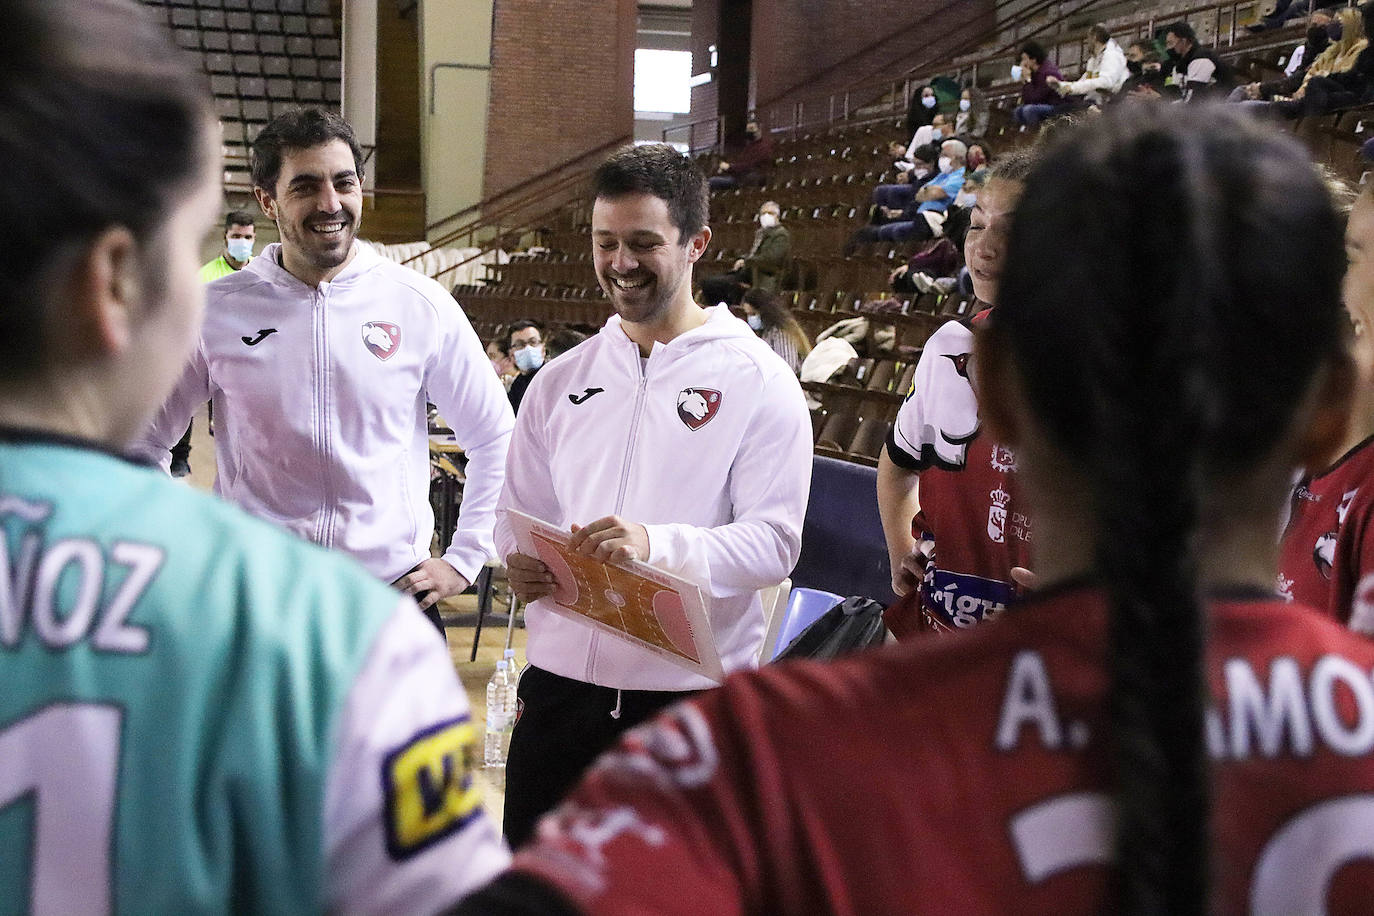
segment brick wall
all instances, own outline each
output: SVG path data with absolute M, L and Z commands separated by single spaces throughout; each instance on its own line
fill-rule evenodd
M 491 196 L 525 179 L 545 172 L 566 159 L 633 130 L 633 64 L 636 16 L 636 0 L 496 0 L 493 13 L 492 60 L 483 196 Z
M 904 70 L 923 59 L 934 58 L 953 46 L 960 38 L 973 37 L 990 29 L 995 22 L 995 0 L 754 0 L 752 22 L 753 105 L 762 109 L 774 106 L 781 111 L 798 98 L 811 97 Z M 694 50 L 704 55 L 706 47 L 715 42 L 719 0 L 698 0 L 693 9 Z M 693 96 L 693 118 L 715 116 L 715 95 L 698 89 Z M 877 46 L 853 59 L 849 58 L 870 45 Z M 929 16 L 919 28 L 910 25 Z M 797 84 L 805 84 L 801 90 L 789 92 Z

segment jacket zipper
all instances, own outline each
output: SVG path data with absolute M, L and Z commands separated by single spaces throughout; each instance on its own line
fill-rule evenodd
M 321 456 L 320 479 L 323 511 L 318 524 L 316 542 L 325 547 L 332 547 L 334 513 L 333 502 L 330 498 L 330 483 L 328 477 L 329 436 L 327 427 L 328 405 L 328 348 L 327 325 L 327 291 L 316 287 L 313 303 L 315 331 L 315 377 L 316 387 L 314 436 L 317 453 Z
M 622 511 L 637 440 L 637 429 L 640 422 L 647 388 L 647 363 L 640 359 L 637 351 L 638 345 L 632 343 L 636 350 L 634 357 L 640 376 L 622 468 L 621 480 L 613 510 L 613 514 L 619 515 Z M 600 632 L 593 630 L 589 649 L 586 677 L 587 683 L 594 683 L 594 672 L 599 642 Z

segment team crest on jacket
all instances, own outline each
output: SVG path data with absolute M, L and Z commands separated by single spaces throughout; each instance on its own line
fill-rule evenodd
M 401 338 L 401 330 L 396 324 L 379 321 L 366 322 L 362 327 L 362 338 L 365 345 L 370 352 L 380 360 L 386 361 L 398 351 Z
M 677 401 L 677 411 L 680 418 L 689 429 L 694 431 L 706 425 L 717 413 L 721 400 L 721 393 L 717 390 L 701 388 L 687 388 L 679 393 Z

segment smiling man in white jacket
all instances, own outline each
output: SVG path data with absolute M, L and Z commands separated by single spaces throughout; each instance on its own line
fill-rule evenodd
M 133 451 L 159 461 L 199 405 L 212 400 L 216 419 L 216 493 L 254 514 L 318 544 L 350 554 L 374 575 L 413 595 L 440 630 L 436 602 L 466 589 L 493 553 L 494 508 L 501 486 L 514 414 L 475 333 L 453 298 L 435 281 L 380 257 L 355 241 L 362 210 L 361 150 L 347 121 L 316 108 L 279 115 L 254 140 L 252 170 L 256 196 L 266 216 L 277 223 L 282 242 L 269 246 L 242 270 L 208 285 L 202 337 L 178 385 Z M 429 556 L 434 524 L 429 493 L 426 401 L 434 403 L 467 453 L 467 479 L 456 531 L 442 560 Z
M 668 146 L 650 145 L 620 150 L 598 169 L 594 179 L 593 254 L 599 280 L 616 312 L 600 333 L 547 365 L 530 385 L 517 421 L 498 513 L 497 542 L 518 596 L 531 603 L 527 613 L 529 662 L 519 686 L 521 708 L 507 762 L 505 829 L 512 846 L 527 840 L 538 817 L 557 803 L 595 757 L 628 728 L 682 697 L 713 684 L 639 649 L 545 610 L 542 600 L 552 591 L 552 576 L 540 560 L 521 554 L 501 509 L 516 509 L 575 532 L 574 545 L 601 560 L 638 559 L 699 582 L 707 599 L 712 629 L 727 672 L 751 666 L 763 639 L 764 619 L 757 591 L 785 579 L 797 561 L 810 481 L 812 451 L 810 421 L 798 381 L 786 364 L 724 307 L 702 308 L 691 299 L 691 270 L 708 244 L 706 180 L 692 163 Z

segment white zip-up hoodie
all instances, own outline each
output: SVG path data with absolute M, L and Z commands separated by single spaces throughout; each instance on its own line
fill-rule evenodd
M 811 423 L 796 375 L 775 353 L 725 307 L 714 307 L 705 324 L 654 348 L 646 361 L 613 315 L 600 333 L 547 364 L 533 380 L 523 400 L 509 454 L 506 481 L 498 507 L 497 544 L 503 559 L 519 549 L 501 508 L 514 508 L 565 529 L 614 514 L 646 526 L 650 544 L 649 563 L 700 583 L 726 672 L 752 666 L 765 631 L 758 590 L 784 580 L 798 560 L 812 466 Z M 533 665 L 563 676 L 607 687 L 648 690 L 691 690 L 712 687 L 713 683 L 620 640 L 544 610 L 541 599 L 527 608 L 528 658 Z
M 176 388 L 132 451 L 141 458 L 162 463 L 201 402 L 213 401 L 217 468 L 215 492 L 249 512 L 321 545 L 346 551 L 381 580 L 392 581 L 429 556 L 434 520 L 430 504 L 426 401 L 434 402 L 468 455 L 467 478 L 456 532 L 444 558 L 471 583 L 494 550 L 492 530 L 514 415 L 480 342 L 457 303 L 438 283 L 356 244 L 353 259 L 336 278 L 313 289 L 278 265 L 279 244 L 272 244 L 240 271 L 207 285 L 206 317 L 199 343 Z

